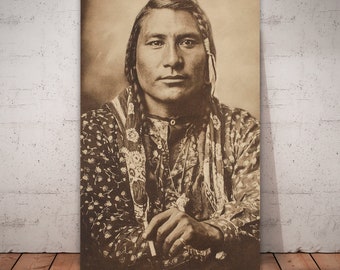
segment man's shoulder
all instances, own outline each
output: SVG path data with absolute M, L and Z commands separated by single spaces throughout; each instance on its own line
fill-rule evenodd
M 103 104 L 100 108 L 91 110 L 81 115 L 81 131 L 86 133 L 93 134 L 99 133 L 104 134 L 110 134 L 115 133 L 119 131 L 119 126 L 118 128 L 117 120 L 114 115 L 110 106 L 110 102 Z
M 106 103 L 99 108 L 93 109 L 86 112 L 81 115 L 81 119 L 84 120 L 89 120 L 97 122 L 98 121 L 108 120 L 112 119 L 113 115 L 113 114 L 110 108 L 109 103 Z
M 221 115 L 225 120 L 227 122 L 252 122 L 257 125 L 259 125 L 259 122 L 251 113 L 244 109 L 236 107 L 232 107 L 222 103 L 219 103 L 219 110 L 221 114 Z
M 258 120 L 247 111 L 241 108 L 231 107 L 221 103 L 219 105 L 223 126 L 226 132 L 225 134 L 227 139 L 226 141 L 230 143 L 230 145 L 236 145 L 239 147 L 245 147 L 251 143 L 259 144 L 260 132 L 260 124 Z
M 112 120 L 118 117 L 121 113 L 126 114 L 127 112 L 126 104 L 128 96 L 129 88 L 127 88 L 122 91 L 115 97 L 111 100 L 105 103 L 99 108 L 89 110 L 81 115 L 82 118 L 92 119 L 94 120 L 98 119 L 103 120 L 107 119 L 108 120 Z M 121 112 L 117 113 L 117 107 L 119 107 L 119 109 L 123 111 Z

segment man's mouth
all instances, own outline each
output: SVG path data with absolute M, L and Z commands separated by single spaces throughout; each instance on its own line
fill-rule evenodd
M 174 75 L 162 76 L 157 80 L 159 80 L 165 83 L 170 83 L 168 84 L 175 83 L 180 83 L 184 82 L 187 78 L 187 76 L 179 74 L 178 75 Z

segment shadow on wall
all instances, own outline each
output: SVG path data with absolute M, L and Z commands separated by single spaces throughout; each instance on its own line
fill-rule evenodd
M 274 150 L 275 134 L 275 124 L 271 123 L 270 110 L 270 104 L 268 96 L 268 89 L 267 85 L 265 63 L 262 48 L 264 49 L 262 37 L 261 38 L 261 252 L 278 252 L 283 251 L 283 242 L 280 209 L 280 205 L 276 173 Z

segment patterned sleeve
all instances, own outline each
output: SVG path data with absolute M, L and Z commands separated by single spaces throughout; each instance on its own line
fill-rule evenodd
M 225 194 L 228 198 L 222 215 L 213 219 L 207 221 L 207 223 L 218 228 L 222 231 L 224 238 L 224 246 L 223 250 L 229 250 L 234 248 L 236 243 L 246 243 L 246 240 L 254 240 L 257 244 L 259 240 L 260 199 L 260 134 L 259 123 L 248 113 L 238 109 L 228 112 L 226 116 L 225 151 L 226 155 L 224 160 L 225 172 L 225 180 L 226 190 L 231 190 L 230 194 Z
M 82 253 L 87 254 L 81 258 L 88 262 L 81 269 L 126 269 L 134 266 L 138 269 L 143 269 L 142 261 L 147 266 L 147 258 L 150 257 L 148 246 L 145 240 L 141 236 L 144 229 L 135 221 L 133 213 L 133 206 L 128 182 L 126 176 L 126 168 L 124 159 L 119 154 L 117 140 L 117 123 L 109 112 L 103 109 L 95 111 L 92 111 L 82 116 L 81 145 L 81 208 L 82 230 Z

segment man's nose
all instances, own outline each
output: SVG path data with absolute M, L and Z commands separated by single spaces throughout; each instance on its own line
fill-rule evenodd
M 163 66 L 166 67 L 170 67 L 173 69 L 177 69 L 182 67 L 183 65 L 183 59 L 181 55 L 180 50 L 176 45 L 177 44 L 172 44 L 174 45 L 169 45 L 165 47 L 165 49 L 163 57 Z

